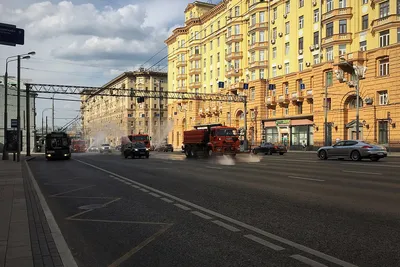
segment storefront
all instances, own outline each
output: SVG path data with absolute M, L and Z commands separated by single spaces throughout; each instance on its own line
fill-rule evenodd
M 287 146 L 291 149 L 302 149 L 305 147 L 311 149 L 314 143 L 313 138 L 313 133 L 314 131 L 312 117 L 308 117 L 306 118 L 287 119 L 275 120 L 264 120 L 263 123 L 264 128 L 263 135 L 263 142 L 274 143 L 279 143 L 283 144 Z

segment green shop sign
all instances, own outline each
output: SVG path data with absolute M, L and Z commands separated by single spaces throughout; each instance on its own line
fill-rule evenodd
M 276 120 L 276 124 L 277 126 L 284 125 L 290 125 L 290 120 Z

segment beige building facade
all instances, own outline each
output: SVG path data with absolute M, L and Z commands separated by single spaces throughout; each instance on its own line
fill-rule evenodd
M 152 142 L 158 142 L 160 138 L 159 134 L 166 125 L 167 115 L 167 99 L 151 98 L 145 98 L 144 103 L 138 103 L 137 97 L 112 96 L 103 96 L 99 95 L 81 97 L 81 107 L 82 123 L 84 138 L 88 141 L 90 145 L 100 145 L 103 143 L 108 143 L 114 146 L 121 144 L 121 137 L 136 134 L 147 134 L 152 138 Z M 142 69 L 138 71 L 125 72 L 104 85 L 99 91 L 108 94 L 120 94 L 117 89 L 135 89 L 153 91 L 167 91 L 167 73 L 163 72 L 147 71 Z
M 285 143 L 293 149 L 301 148 L 304 144 L 311 148 L 334 142 L 338 139 L 352 139 L 356 137 L 355 126 L 356 102 L 355 77 L 345 73 L 341 82 L 337 79 L 338 63 L 343 60 L 351 64 L 368 68 L 359 84 L 360 100 L 360 139 L 393 147 L 400 147 L 400 133 L 397 123 L 400 119 L 400 63 L 400 0 L 376 0 L 364 1 L 328 0 L 320 1 L 284 0 L 258 1 L 223 0 L 217 5 L 196 1 L 188 5 L 184 12 L 185 25 L 174 30 L 172 35 L 165 41 L 168 46 L 168 63 L 169 87 L 170 91 L 246 95 L 248 100 L 248 137 L 251 145 L 256 145 L 262 142 Z M 182 131 L 199 123 L 218 122 L 240 128 L 244 127 L 244 114 L 243 105 L 239 103 L 224 103 L 197 101 L 171 101 L 167 109 L 170 119 L 174 121 L 174 128 L 169 137 L 176 148 L 182 141 Z M 325 110 L 327 114 L 327 127 L 325 127 Z

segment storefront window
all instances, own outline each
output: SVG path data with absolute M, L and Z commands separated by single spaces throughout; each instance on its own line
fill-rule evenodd
M 278 129 L 275 127 L 269 127 L 271 128 L 266 128 L 266 141 L 267 143 L 271 143 L 273 144 L 278 143 Z
M 291 145 L 299 145 L 308 144 L 308 126 L 293 126 L 291 129 Z
M 313 126 L 309 126 L 310 131 L 309 134 L 309 145 L 312 146 L 314 145 L 314 141 L 313 136 L 314 128 Z

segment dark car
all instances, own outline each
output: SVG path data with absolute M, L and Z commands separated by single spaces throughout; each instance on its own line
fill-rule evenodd
M 154 150 L 161 152 L 173 152 L 174 150 L 172 144 L 166 144 L 164 145 L 163 145 L 159 147 L 158 147 Z
M 252 153 L 254 154 L 263 153 L 267 155 L 271 155 L 274 153 L 278 153 L 281 155 L 282 155 L 288 151 L 284 145 L 275 145 L 271 143 L 265 143 L 261 145 L 252 149 Z
M 125 158 L 132 157 L 130 158 L 134 158 L 139 157 L 139 158 L 144 157 L 149 158 L 150 155 L 149 148 L 146 148 L 145 144 L 141 142 L 136 142 L 138 143 L 132 143 L 125 146 L 124 149 L 123 154 Z

